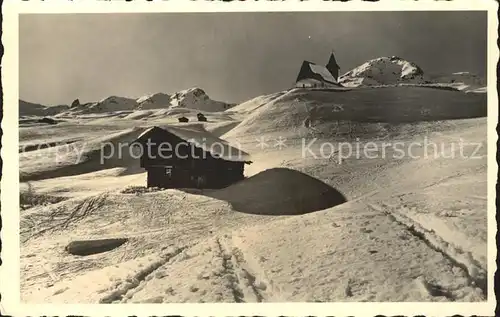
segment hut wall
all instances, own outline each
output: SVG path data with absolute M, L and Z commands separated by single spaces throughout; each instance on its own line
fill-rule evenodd
M 225 187 L 244 178 L 244 162 L 236 162 L 214 157 L 208 152 L 194 146 L 172 134 L 160 132 L 151 135 L 147 140 L 142 142 L 143 150 L 143 154 L 140 160 L 140 165 L 147 170 L 147 187 L 174 188 L 220 188 Z
M 235 162 L 223 161 L 225 162 L 217 165 L 203 165 L 199 164 L 197 168 L 187 168 L 183 166 L 174 165 L 170 166 L 151 166 L 147 168 L 148 177 L 147 186 L 150 187 L 173 188 L 222 188 L 241 180 L 244 179 L 244 162 Z

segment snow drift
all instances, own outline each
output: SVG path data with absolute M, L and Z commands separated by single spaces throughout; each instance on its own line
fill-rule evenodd
M 273 168 L 264 171 L 247 179 L 212 193 L 209 196 L 229 202 L 235 210 L 245 213 L 267 215 L 296 215 L 308 213 L 332 207 L 346 202 L 346 198 L 339 192 L 333 188 L 319 180 L 295 170 L 283 168 Z

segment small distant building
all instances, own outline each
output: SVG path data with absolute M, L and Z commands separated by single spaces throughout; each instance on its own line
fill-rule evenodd
M 342 85 L 338 83 L 338 80 L 340 68 L 335 58 L 333 53 L 332 53 L 326 66 L 319 65 L 308 61 L 303 61 L 303 62 L 296 80 L 295 86 L 302 88 L 325 88 L 342 87 Z
M 58 123 L 57 121 L 51 118 L 45 117 L 42 118 L 38 120 L 36 120 L 40 123 L 52 124 L 53 125 Z
M 225 141 L 211 134 L 200 125 L 186 127 L 153 127 L 142 133 L 134 143 L 142 147 L 140 161 L 140 166 L 147 170 L 147 187 L 174 188 L 222 188 L 244 179 L 244 165 L 252 163 L 249 154 L 231 146 Z
M 178 118 L 178 121 L 182 123 L 190 122 L 188 121 L 190 120 L 186 117 L 182 117 Z
M 197 116 L 198 121 L 202 122 L 206 122 L 207 120 L 207 119 L 202 113 L 198 113 Z

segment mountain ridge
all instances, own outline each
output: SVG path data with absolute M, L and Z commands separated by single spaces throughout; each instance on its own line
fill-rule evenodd
M 158 109 L 164 109 L 168 110 L 184 108 L 208 112 L 222 112 L 249 101 L 236 104 L 211 99 L 205 91 L 198 87 L 193 87 L 170 94 L 162 92 L 146 95 L 136 98 L 132 98 L 116 96 L 110 96 L 99 101 L 80 104 L 77 98 L 71 105 L 47 106 L 19 99 L 19 116 L 41 116 L 93 114 L 120 111 L 134 111 Z M 411 85 L 426 86 L 471 92 L 482 93 L 486 92 L 486 80 L 476 74 L 465 71 L 457 72 L 450 74 L 434 74 L 428 73 L 415 63 L 404 59 L 398 56 L 390 56 L 371 59 L 341 75 L 338 82 L 348 88 L 401 85 Z

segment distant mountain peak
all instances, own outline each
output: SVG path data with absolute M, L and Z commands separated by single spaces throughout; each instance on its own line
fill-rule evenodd
M 424 73 L 423 69 L 415 63 L 398 56 L 390 56 L 388 57 L 380 57 L 369 60 L 340 76 L 339 83 L 347 87 L 372 86 L 407 84 L 445 86 L 460 90 L 474 90 L 478 88 L 482 88 L 486 86 L 485 80 L 478 76 L 467 72 L 456 72 L 452 74 L 433 75 L 428 73 Z
M 406 82 L 424 83 L 425 82 L 423 70 L 415 63 L 409 61 L 397 56 L 392 56 L 388 57 L 381 57 L 369 60 L 339 77 L 339 82 L 346 86 L 375 85 L 381 85 L 396 84 Z

